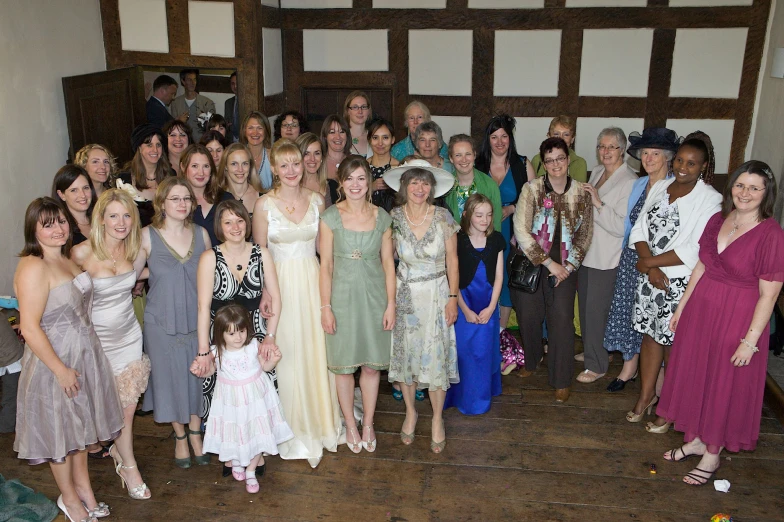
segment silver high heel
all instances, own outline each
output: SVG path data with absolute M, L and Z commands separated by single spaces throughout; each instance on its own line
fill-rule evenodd
M 134 469 L 138 466 L 125 466 L 121 463 L 118 463 L 116 469 L 116 473 L 121 479 L 123 487 L 127 489 L 129 497 L 136 500 L 147 500 L 151 498 L 151 494 L 147 497 L 146 493 L 150 491 L 145 482 L 133 487 L 129 487 L 126 481 L 119 471 L 122 469 Z
M 56 503 L 58 507 L 64 514 L 67 520 L 71 522 L 77 522 L 70 515 L 65 505 L 61 494 L 57 499 Z M 88 516 L 79 520 L 78 522 L 97 522 L 96 518 L 93 514 L 88 511 Z
M 362 440 L 362 447 L 367 451 L 373 453 L 376 449 L 376 445 L 377 439 L 374 438 L 371 442 L 371 440 L 368 441 Z M 372 428 L 374 424 L 366 425 L 363 422 L 363 432 L 366 427 L 368 428 Z

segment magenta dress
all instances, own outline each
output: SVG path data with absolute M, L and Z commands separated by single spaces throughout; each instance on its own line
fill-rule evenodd
M 676 430 L 684 433 L 686 443 L 699 436 L 711 453 L 717 453 L 720 446 L 732 452 L 755 449 L 759 435 L 769 344 L 769 327 L 765 328 L 757 344 L 759 352 L 752 357 L 749 366 L 735 367 L 730 360 L 748 329 L 759 297 L 759 279 L 784 282 L 784 232 L 775 220 L 769 218 L 734 241 L 720 254 L 717 249 L 717 237 L 724 220 L 719 212 L 709 220 L 700 241 L 700 259 L 705 266 L 705 270 L 682 313 L 674 341 L 657 412 L 659 416 L 673 422 Z

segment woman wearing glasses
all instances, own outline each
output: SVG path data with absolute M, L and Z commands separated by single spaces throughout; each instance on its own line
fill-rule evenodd
M 148 388 L 144 395 L 144 411 L 153 410 L 155 423 L 171 423 L 175 434 L 174 464 L 182 468 L 189 468 L 191 464 L 189 445 L 193 448 L 197 465 L 208 465 L 210 458 L 202 452 L 201 424 L 202 396 L 202 379 L 191 374 L 189 368 L 198 353 L 197 320 L 197 269 L 200 255 L 212 246 L 206 230 L 193 223 L 195 194 L 187 180 L 177 177 L 168 177 L 158 186 L 153 202 L 155 213 L 152 224 L 142 230 L 142 253 L 146 257 L 150 274 L 143 333 L 145 350 L 150 358 L 152 368 Z
M 372 109 L 369 98 L 363 91 L 353 91 L 348 96 L 344 105 L 344 120 L 349 123 L 351 136 L 352 136 L 350 153 L 359 155 L 364 157 L 368 157 L 372 155 L 372 151 L 368 143 L 366 125 L 372 114 Z
M 585 370 L 576 379 L 582 383 L 591 383 L 604 376 L 608 369 L 609 361 L 608 353 L 604 346 L 605 327 L 611 306 L 624 235 L 628 202 L 637 174 L 623 161 L 627 140 L 622 130 L 616 127 L 609 127 L 601 131 L 597 139 L 597 155 L 601 164 L 592 171 L 589 182 L 583 186 L 592 199 L 594 224 L 591 247 L 586 254 L 578 282 L 580 323 L 582 330 Z
M 574 273 L 580 266 L 592 240 L 593 218 L 591 196 L 582 183 L 572 180 L 569 174 L 569 148 L 561 138 L 548 138 L 540 145 L 540 152 L 546 171 L 546 175 L 524 185 L 514 213 L 514 235 L 521 250 L 533 264 L 544 266 L 536 292 L 532 294 L 511 290 L 511 298 L 517 312 L 524 349 L 526 370 L 533 373 L 543 356 L 542 323 L 545 317 L 550 331 L 548 359 L 549 384 L 555 388 L 556 401 L 565 402 L 569 397 L 574 361 L 574 301 L 577 283 Z
M 294 141 L 301 135 L 309 131 L 309 127 L 307 122 L 302 114 L 295 110 L 289 110 L 280 114 L 276 119 L 274 123 L 274 140 L 276 141 L 281 138 L 285 138 Z

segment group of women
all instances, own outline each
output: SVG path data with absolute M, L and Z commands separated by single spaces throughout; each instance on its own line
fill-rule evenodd
M 392 122 L 370 119 L 370 98 L 357 90 L 346 99 L 345 116 L 328 116 L 319 136 L 308 132 L 299 112 L 287 112 L 274 145 L 267 116 L 253 111 L 245 117 L 238 143 L 228 144 L 218 129 L 205 133 L 201 144 L 191 144 L 187 129 L 175 124 L 163 131 L 144 124 L 132 132 L 133 160 L 119 173 L 107 148 L 89 144 L 55 175 L 51 197 L 38 198 L 28 207 L 24 225 L 25 244 L 14 282 L 28 347 L 20 380 L 16 451 L 32 463 L 49 462 L 60 491 L 59 506 L 75 521 L 107 516 L 109 507 L 95 500 L 89 480 L 85 450 L 100 441 L 115 441 L 109 451 L 122 482 L 133 499 L 151 498 L 133 455 L 132 422 L 139 397 L 157 422 L 173 424 L 175 464 L 182 468 L 210 463 L 201 441 L 214 390 L 210 344 L 213 318 L 222 305 L 239 304 L 250 312 L 253 333 L 262 347 L 279 346 L 282 357 L 273 375 L 282 411 L 295 436 L 277 445 L 282 459 L 306 459 L 314 467 L 343 441 L 352 452 L 375 451 L 374 413 L 382 370 L 406 405 L 399 438 L 406 445 L 414 442 L 417 420 L 415 401 L 428 392 L 432 409 L 431 450 L 440 454 L 446 447 L 443 407 L 455 406 L 465 414 L 485 413 L 500 389 L 499 333 L 515 308 L 525 352 L 521 376 L 530 375 L 544 358 L 543 322 L 549 331 L 548 370 L 557 401 L 568 400 L 574 366 L 574 301 L 578 292 L 586 364 L 577 381 L 591 383 L 608 372 L 608 350 L 623 352 L 624 369 L 609 388 L 619 390 L 640 371 L 641 395 L 626 420 L 638 423 L 658 400 L 660 418 L 647 425 L 652 433 L 667 431 L 671 423 L 686 434 L 686 445 L 664 455 L 675 462 L 697 453 L 703 460 L 684 480 L 704 484 L 717 467 L 720 450 L 754 449 L 758 432 L 766 359 L 768 319 L 784 277 L 779 260 L 784 252 L 784 233 L 770 217 L 776 191 L 775 177 L 764 162 L 747 162 L 732 174 L 723 199 L 710 185 L 715 164 L 710 139 L 699 131 L 681 141 L 668 129 L 649 129 L 628 139 L 619 128 L 604 129 L 597 138 L 598 166 L 583 183 L 571 175 L 582 164 L 570 147 L 575 128 L 570 118 L 556 117 L 533 163 L 516 151 L 513 119 L 503 114 L 490 120 L 479 151 L 468 135 L 453 135 L 445 151 L 442 134 L 420 102 L 410 104 L 404 117 L 410 136 L 395 146 Z M 505 262 L 513 248 L 544 269 L 534 293 L 509 288 Z M 626 152 L 640 160 L 648 176 L 639 179 L 624 161 Z M 354 419 L 355 372 L 359 371 L 361 419 Z M 663 360 L 669 360 L 659 400 L 655 389 Z

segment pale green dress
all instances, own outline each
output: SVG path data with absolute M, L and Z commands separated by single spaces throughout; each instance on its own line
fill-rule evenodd
M 391 332 L 383 330 L 383 315 L 387 307 L 387 296 L 385 278 L 380 256 L 383 234 L 391 227 L 392 219 L 384 209 L 379 208 L 375 228 L 370 231 L 357 232 L 344 229 L 338 208 L 334 205 L 326 209 L 321 218 L 333 233 L 333 264 L 331 306 L 336 322 L 336 333 L 326 335 L 327 359 L 328 369 L 335 374 L 353 374 L 361 365 L 377 370 L 388 369 L 390 357 Z

